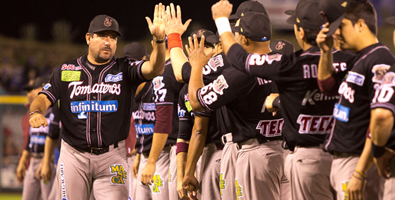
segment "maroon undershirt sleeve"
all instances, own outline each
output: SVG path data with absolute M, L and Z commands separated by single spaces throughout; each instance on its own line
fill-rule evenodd
M 317 81 L 319 88 L 321 92 L 322 93 L 326 95 L 332 95 L 336 93 L 337 92 L 335 88 L 336 83 L 335 79 L 333 76 L 333 75 L 328 78 L 324 80 L 321 80 L 317 79 Z
M 170 134 L 172 129 L 173 109 L 173 105 L 157 105 L 156 108 L 156 113 L 155 111 L 156 118 L 154 132 L 157 133 L 165 133 Z

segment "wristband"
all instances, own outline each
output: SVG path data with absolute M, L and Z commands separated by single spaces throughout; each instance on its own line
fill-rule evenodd
M 362 172 L 356 169 L 355 168 L 355 172 L 357 173 L 362 177 L 364 178 L 362 179 L 366 179 L 366 175 Z
M 356 176 L 354 172 L 352 175 L 352 176 L 362 181 L 364 181 L 366 178 Z
M 230 24 L 228 18 L 224 17 L 219 17 L 221 18 L 217 18 L 215 21 L 216 26 L 218 31 L 219 36 L 221 36 L 222 33 L 226 32 L 230 32 L 232 33 Z
M 380 157 L 384 154 L 386 150 L 385 150 L 384 146 L 376 146 L 372 141 L 371 150 L 372 156 L 376 158 Z
M 281 107 L 280 100 L 279 96 L 275 98 L 272 103 L 272 107 L 275 108 L 279 108 L 280 110 Z
M 33 114 L 37 113 L 40 113 L 41 115 L 41 111 L 32 111 L 33 112 L 30 112 L 29 116 L 30 118 Z
M 165 42 L 166 38 L 162 40 L 157 40 L 154 38 L 153 37 L 153 41 L 158 44 Z
M 181 152 L 188 152 L 189 144 L 185 142 L 177 142 L 176 145 L 176 155 Z
M 168 45 L 169 53 L 171 49 L 175 47 L 181 47 L 179 48 L 183 49 L 182 44 L 181 35 L 178 33 L 172 33 L 167 36 L 168 41 Z

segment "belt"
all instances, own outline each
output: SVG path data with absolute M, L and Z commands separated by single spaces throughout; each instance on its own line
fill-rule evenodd
M 281 140 L 277 139 L 268 139 L 256 138 L 252 138 L 250 139 L 249 139 L 245 141 L 237 143 L 237 147 L 238 149 L 242 149 L 242 146 L 245 145 L 258 145 L 269 142 L 275 141 L 279 142 Z
M 118 142 L 115 142 L 117 143 L 104 147 L 91 147 L 85 148 L 73 147 L 76 149 L 80 151 L 87 152 L 97 155 L 103 154 L 108 152 L 118 147 Z
M 221 140 L 224 145 L 227 143 L 233 142 L 233 140 L 232 133 L 229 133 L 222 135 Z
M 44 154 L 45 153 L 31 153 L 31 157 L 38 159 L 39 159 L 43 158 Z
M 352 153 L 340 152 L 335 151 L 331 153 L 333 154 L 333 155 L 337 157 L 358 157 L 361 155 L 359 154 L 354 154 Z

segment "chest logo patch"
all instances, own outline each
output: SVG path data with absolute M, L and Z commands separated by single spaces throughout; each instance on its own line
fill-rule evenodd
M 123 73 L 121 72 L 115 75 L 109 74 L 105 77 L 105 82 L 118 82 L 123 80 Z
M 61 81 L 67 82 L 78 81 L 80 80 L 81 72 L 82 71 L 62 71 L 61 74 Z
M 360 86 L 362 86 L 364 82 L 365 76 L 362 75 L 355 72 L 349 72 L 349 73 L 346 80 L 348 82 L 356 84 Z
M 119 164 L 121 165 L 114 165 L 110 166 L 110 171 L 112 174 L 116 174 L 116 175 L 111 177 L 111 183 L 114 184 L 120 184 L 124 185 L 125 183 L 124 179 L 127 179 L 127 173 L 124 169 L 123 165 Z

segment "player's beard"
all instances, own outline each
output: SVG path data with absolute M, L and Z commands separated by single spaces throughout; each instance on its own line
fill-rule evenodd
M 98 55 L 95 59 L 97 63 L 103 63 L 108 62 L 111 58 L 112 60 L 113 55 L 113 51 L 112 51 L 111 47 L 104 47 L 99 50 Z M 108 53 L 109 52 L 111 53 Z

